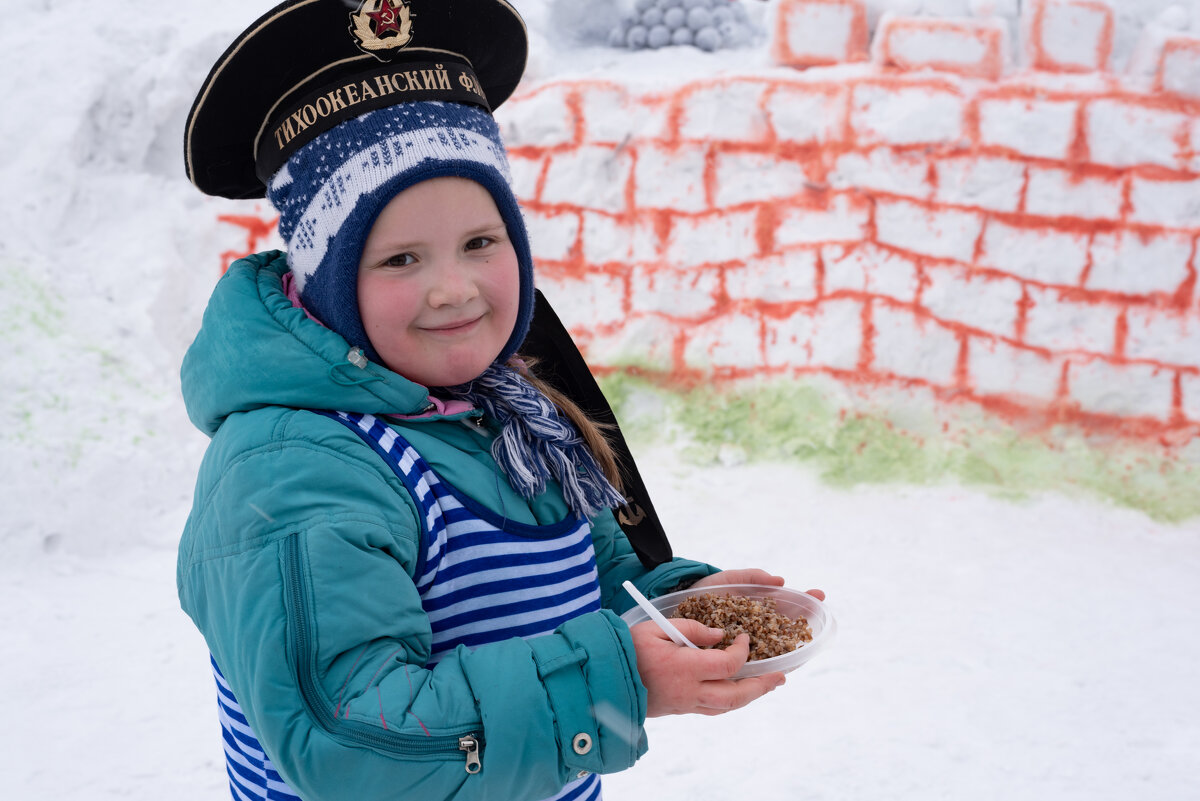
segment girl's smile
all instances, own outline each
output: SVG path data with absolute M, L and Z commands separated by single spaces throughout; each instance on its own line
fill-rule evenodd
M 367 238 L 359 266 L 357 291 L 362 323 L 374 348 L 390 369 L 426 387 L 455 386 L 477 377 L 495 360 L 512 334 L 518 314 L 520 283 L 518 260 L 502 218 L 488 190 L 468 178 L 444 177 L 424 181 L 397 194 L 379 215 Z

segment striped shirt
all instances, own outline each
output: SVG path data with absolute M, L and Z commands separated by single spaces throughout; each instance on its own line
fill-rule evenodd
M 601 609 L 598 576 L 588 520 L 569 516 L 561 522 L 544 526 L 519 523 L 506 519 L 442 481 L 406 440 L 382 421 L 370 415 L 321 412 L 351 428 L 385 459 L 407 488 L 422 517 L 422 544 L 415 582 L 431 626 L 433 641 L 429 668 L 460 645 L 472 648 L 517 637 L 528 638 L 549 634 L 569 618 Z M 286 801 L 297 798 L 271 765 L 214 662 L 231 790 L 235 801 L 258 799 Z M 600 778 L 591 773 L 568 784 L 549 801 L 600 801 Z

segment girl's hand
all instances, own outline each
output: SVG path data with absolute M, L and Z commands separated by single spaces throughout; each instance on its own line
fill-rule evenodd
M 784 683 L 786 677 L 780 672 L 736 680 L 730 679 L 747 660 L 749 653 L 749 637 L 741 633 L 727 649 L 698 650 L 677 645 L 651 620 L 631 627 L 639 674 L 647 691 L 647 717 L 692 713 L 716 715 L 744 706 Z M 687 638 L 698 646 L 710 646 L 720 642 L 725 632 L 690 619 L 676 619 L 672 621 Z
M 724 571 L 704 577 L 693 584 L 693 588 L 709 586 L 716 586 L 732 584 L 756 584 L 772 586 L 784 586 L 784 579 L 760 569 L 738 569 Z M 823 591 L 818 589 L 811 589 L 806 592 L 821 600 L 825 600 L 825 595 Z

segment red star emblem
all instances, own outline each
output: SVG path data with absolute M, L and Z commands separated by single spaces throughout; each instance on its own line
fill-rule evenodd
M 374 23 L 376 37 L 388 32 L 400 33 L 400 17 L 396 6 L 393 6 L 390 0 L 381 0 L 378 11 L 367 13 Z

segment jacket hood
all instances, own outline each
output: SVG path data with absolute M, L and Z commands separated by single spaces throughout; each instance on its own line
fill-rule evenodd
M 343 337 L 309 319 L 303 309 L 294 306 L 282 289 L 282 277 L 288 270 L 285 254 L 277 250 L 246 257 L 232 264 L 216 286 L 205 311 L 199 333 L 185 355 L 181 370 L 181 385 L 188 417 L 202 431 L 211 437 L 229 415 L 270 406 L 327 410 L 348 410 L 378 414 L 419 414 L 429 409 L 428 390 L 377 364 L 360 360 L 361 368 L 349 360 L 351 347 Z

